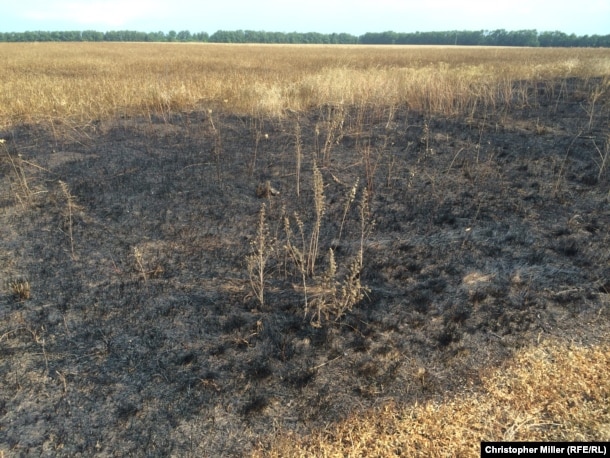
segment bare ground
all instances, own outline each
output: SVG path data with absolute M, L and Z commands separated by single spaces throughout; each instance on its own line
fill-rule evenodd
M 610 285 L 610 173 L 607 165 L 610 112 L 608 103 L 599 102 L 589 117 L 586 81 L 571 81 L 566 85 L 532 87 L 530 104 L 508 110 L 479 112 L 467 117 L 424 116 L 405 107 L 327 107 L 278 119 L 245 117 L 204 110 L 161 117 L 92 122 L 86 126 L 16 126 L 1 132 L 0 210 L 0 451 L 10 456 L 242 456 L 280 427 L 305 432 L 384 402 L 412 403 L 476 387 L 481 369 L 499 364 L 516 350 L 552 336 L 587 345 L 607 341 Z M 334 248 L 339 266 L 345 267 L 360 241 L 357 201 L 348 210 L 342 237 L 338 239 L 347 193 L 356 180 L 371 191 L 371 219 L 375 227 L 365 241 L 362 282 L 371 289 L 366 298 L 344 316 L 315 328 L 303 314 L 303 296 L 282 252 L 283 216 L 298 211 L 309 230 L 313 218 L 312 157 L 316 155 L 324 180 L 327 209 L 321 229 L 319 267 L 324 269 L 328 247 Z M 262 201 L 266 203 L 270 231 L 279 241 L 268 267 L 266 307 L 258 305 L 251 292 L 246 266 Z M 268 179 L 280 195 L 259 200 L 255 188 Z M 303 159 L 297 197 L 297 123 Z M 28 280 L 31 293 L 18 296 L 15 286 Z

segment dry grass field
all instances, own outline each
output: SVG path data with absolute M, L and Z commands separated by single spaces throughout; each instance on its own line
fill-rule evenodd
M 610 50 L 586 49 L 86 43 L 18 44 L 0 44 L 0 325 L 0 456 L 477 456 L 480 440 L 610 440 L 610 347 Z
M 608 51 L 604 49 L 515 49 L 458 47 L 309 46 L 255 45 L 83 43 L 53 44 L 15 44 L 1 44 L 3 64 L 0 68 L 0 119 L 1 123 L 64 120 L 81 123 L 117 115 L 147 115 L 194 109 L 215 105 L 230 111 L 255 115 L 281 115 L 288 110 L 301 111 L 328 104 L 391 106 L 407 106 L 413 110 L 446 115 L 467 114 L 483 109 L 494 111 L 529 102 L 528 89 L 533 82 L 545 82 L 553 86 L 557 80 L 606 76 L 610 73 Z

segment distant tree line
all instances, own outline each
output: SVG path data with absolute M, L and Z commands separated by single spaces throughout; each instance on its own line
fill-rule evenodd
M 400 33 L 390 31 L 379 33 L 367 33 L 359 37 L 359 44 L 411 44 L 444 45 L 501 46 L 559 47 L 610 47 L 610 35 L 590 35 L 578 36 L 574 34 L 569 35 L 560 31 L 540 32 L 534 29 L 526 30 L 509 31 L 502 29 L 491 31 L 456 31 Z
M 558 31 L 542 32 L 535 30 L 526 30 L 508 31 L 500 28 L 499 30 L 424 32 L 402 33 L 390 31 L 375 33 L 370 32 L 360 36 L 343 33 L 326 34 L 314 32 L 302 33 L 294 32 L 290 33 L 244 30 L 227 31 L 219 30 L 210 35 L 206 32 L 192 33 L 186 30 L 178 32 L 174 31 L 144 32 L 125 30 L 101 32 L 91 30 L 79 31 L 33 31 L 0 33 L 0 42 L 133 42 L 201 42 L 224 43 L 269 43 L 292 44 L 381 44 L 503 46 L 560 47 L 610 47 L 610 35 L 589 35 L 579 36 Z

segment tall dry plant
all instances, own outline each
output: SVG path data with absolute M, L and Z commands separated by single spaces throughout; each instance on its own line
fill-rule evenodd
M 266 205 L 263 203 L 259 212 L 256 237 L 251 243 L 252 247 L 252 253 L 246 257 L 246 261 L 250 284 L 254 296 L 257 300 L 262 308 L 265 306 L 265 295 L 266 269 L 267 263 L 274 251 L 274 244 L 270 235 L 269 229 L 266 216 Z
M 610 153 L 610 134 L 608 134 L 605 141 L 604 150 L 602 151 L 593 139 L 594 146 L 599 156 L 599 161 L 594 159 L 594 161 L 598 167 L 599 171 L 598 172 L 597 179 L 598 183 L 600 181 L 607 164 L 607 160 Z
M 294 217 L 298 227 L 301 244 L 300 250 L 292 241 L 294 237 L 290 222 L 290 218 L 285 215 L 283 219 L 286 241 L 284 248 L 289 257 L 293 262 L 301 279 L 304 299 L 304 307 L 305 315 L 308 314 L 309 309 L 307 281 L 306 241 L 304 231 L 304 225 L 298 213 L 294 212 Z
M 222 177 L 222 172 L 221 161 L 223 149 L 222 144 L 222 139 L 220 129 L 214 122 L 212 109 L 208 109 L 208 120 L 212 133 L 214 140 L 213 154 L 215 159 L 218 183 L 222 186 L 223 182 Z
M 587 131 L 591 132 L 594 120 L 595 119 L 596 107 L 601 98 L 605 93 L 608 87 L 610 87 L 610 82 L 607 77 L 599 84 L 595 85 L 594 89 L 590 92 L 589 96 L 588 105 L 581 104 L 582 109 L 587 113 L 588 117 L 588 126 Z
M 13 190 L 13 194 L 18 202 L 24 207 L 30 202 L 34 193 L 32 192 L 25 172 L 24 161 L 21 156 L 19 153 L 16 157 L 11 154 L 5 143 L 5 139 L 0 139 L 0 146 L 4 153 L 11 167 L 13 178 L 12 182 L 16 183 L 16 189 Z
M 361 273 L 363 269 L 364 243 L 372 228 L 370 217 L 368 190 L 364 188 L 362 192 L 359 211 L 360 227 L 360 238 L 357 251 L 351 260 L 340 273 L 336 262 L 334 250 L 329 247 L 328 262 L 326 270 L 317 280 L 315 287 L 310 288 L 312 308 L 314 308 L 311 323 L 315 327 L 321 326 L 323 320 L 338 319 L 348 312 L 365 297 L 370 290 L 361 283 Z
M 65 216 L 67 219 L 67 226 L 68 236 L 70 244 L 70 249 L 71 257 L 75 260 L 74 240 L 73 231 L 73 216 L 76 210 L 79 210 L 80 208 L 76 203 L 74 196 L 71 193 L 67 183 L 60 180 L 59 184 L 63 194 L 66 200 L 65 212 Z
M 314 205 L 316 211 L 309 236 L 305 235 L 305 225 L 297 212 L 293 213 L 298 229 L 297 236 L 292 229 L 290 217 L 283 212 L 284 231 L 285 237 L 284 250 L 287 259 L 290 259 L 295 267 L 295 275 L 299 275 L 301 286 L 293 285 L 294 289 L 304 295 L 304 315 L 314 327 L 320 327 L 325 320 L 338 319 L 351 309 L 366 296 L 368 288 L 361 283 L 360 276 L 363 269 L 364 243 L 373 227 L 370 221 L 369 196 L 367 188 L 362 190 L 359 206 L 359 237 L 354 244 L 356 253 L 349 259 L 345 259 L 345 263 L 338 264 L 333 247 L 324 248 L 329 252 L 323 272 L 312 257 L 317 256 L 321 246 L 322 217 L 326 204 L 323 192 L 323 182 L 320 171 L 314 162 L 313 172 L 314 188 Z M 357 195 L 359 179 L 347 192 L 343 218 L 340 230 L 341 235 L 350 208 Z M 284 272 L 290 272 L 287 267 Z
M 343 103 L 334 106 L 330 105 L 326 107 L 326 111 L 324 117 L 324 124 L 326 128 L 326 135 L 321 153 L 324 165 L 328 165 L 330 161 L 331 152 L 334 145 L 340 142 L 343 135 L 343 128 L 345 120 L 345 109 Z M 317 129 L 319 132 L 319 127 Z
M 264 117 L 262 113 L 258 113 L 257 115 L 252 117 L 250 121 L 250 130 L 253 131 L 254 150 L 253 152 L 251 161 L 248 167 L 249 176 L 252 176 L 256 168 L 256 165 L 259 154 L 259 147 L 263 139 L 268 139 L 268 134 L 264 134 L 262 129 L 264 125 Z
M 340 242 L 342 235 L 344 226 L 348 212 L 351 206 L 355 199 L 358 188 L 359 182 L 359 178 L 357 178 L 354 184 L 348 193 L 344 207 L 344 210 L 341 223 L 338 238 Z
M 312 302 L 315 307 L 312 318 L 310 321 L 314 327 L 320 327 L 322 322 L 322 318 L 328 319 L 329 315 L 337 305 L 337 267 L 333 249 L 329 247 L 328 262 L 327 269 L 321 276 L 315 290 L 315 296 Z
M 374 225 L 371 218 L 370 209 L 370 196 L 368 191 L 365 187 L 363 190 L 359 208 L 360 224 L 360 246 L 359 255 L 361 259 L 363 257 L 364 247 L 364 243 L 365 239 L 369 236 L 373 229 Z
M 324 184 L 322 175 L 315 161 L 313 162 L 313 183 L 314 199 L 315 219 L 311 235 L 307 260 L 308 261 L 307 270 L 309 275 L 314 275 L 316 262 L 318 256 L 320 232 L 322 220 L 326 207 L 324 192 Z
M 297 115 L 297 119 L 295 123 L 295 139 L 296 161 L 296 193 L 297 197 L 300 197 L 300 176 L 301 172 L 302 150 L 302 145 L 301 132 L 300 121 Z

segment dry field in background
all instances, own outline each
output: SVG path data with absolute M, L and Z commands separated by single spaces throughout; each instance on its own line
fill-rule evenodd
M 514 104 L 526 104 L 529 100 L 528 88 L 535 82 L 548 82 L 550 90 L 555 90 L 554 80 L 585 79 L 610 75 L 610 63 L 607 49 L 563 49 L 373 46 L 316 46 L 188 44 L 96 43 L 40 44 L 1 43 L 0 50 L 3 60 L 0 70 L 0 124 L 37 121 L 84 123 L 115 115 L 168 114 L 173 111 L 218 106 L 230 111 L 252 115 L 281 115 L 287 110 L 304 110 L 328 104 L 391 106 L 405 105 L 413 110 L 447 115 L 466 114 L 480 110 L 500 111 Z
M 610 224 L 610 50 L 562 49 L 87 43 L 47 44 L 0 44 L 0 306 L 0 456 L 477 456 L 479 440 L 609 440 Z M 359 289 L 345 307 L 335 307 L 345 285 Z

